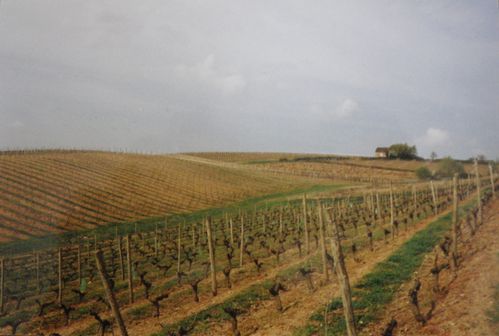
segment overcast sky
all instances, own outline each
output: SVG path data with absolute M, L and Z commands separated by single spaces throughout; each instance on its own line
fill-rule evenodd
M 3 0 L 0 4 L 0 148 L 69 147 L 162 152 L 195 151 L 273 151 L 356 154 L 371 155 L 376 147 L 397 142 L 416 144 L 420 155 L 427 156 L 433 149 L 437 154 L 465 158 L 481 153 L 492 159 L 499 158 L 499 10 L 496 0 L 327 1 L 145 0 Z

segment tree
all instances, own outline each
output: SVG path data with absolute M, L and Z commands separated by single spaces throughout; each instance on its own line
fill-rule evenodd
M 464 177 L 466 174 L 464 168 L 464 167 L 461 162 L 456 161 L 450 157 L 446 157 L 440 161 L 439 166 L 436 173 L 437 177 L 442 178 L 451 178 L 456 172 L 460 177 Z
M 392 159 L 412 160 L 417 158 L 417 150 L 415 146 L 409 146 L 409 145 L 405 143 L 403 144 L 394 144 L 389 147 L 389 158 Z
M 427 167 L 423 166 L 416 169 L 416 176 L 421 180 L 428 180 L 432 178 L 432 173 Z
M 437 153 L 433 151 L 432 151 L 430 155 L 431 161 L 434 161 L 437 157 Z
M 480 155 L 477 155 L 477 159 L 479 163 L 485 163 L 487 160 L 486 156 L 482 154 L 478 154 Z

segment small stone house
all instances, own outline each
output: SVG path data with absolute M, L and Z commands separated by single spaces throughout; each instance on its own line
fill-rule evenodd
M 389 150 L 389 148 L 385 147 L 377 147 L 375 151 L 375 157 L 378 158 L 388 158 Z

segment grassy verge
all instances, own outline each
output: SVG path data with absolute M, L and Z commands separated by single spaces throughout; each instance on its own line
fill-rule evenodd
M 384 261 L 377 264 L 373 270 L 362 278 L 352 289 L 352 297 L 356 320 L 358 328 L 361 329 L 371 322 L 377 319 L 385 306 L 392 301 L 399 287 L 405 282 L 411 279 L 412 275 L 420 266 L 425 255 L 432 251 L 434 247 L 450 228 L 451 224 L 451 213 L 438 218 L 422 230 L 417 233 Z M 320 308 L 311 316 L 307 325 L 295 331 L 295 336 L 316 335 L 323 335 L 326 329 L 329 334 L 345 334 L 346 330 L 341 298 L 336 297 L 325 307 Z M 462 212 L 472 205 L 468 204 L 459 208 Z M 325 324 L 324 315 L 327 310 L 327 327 Z

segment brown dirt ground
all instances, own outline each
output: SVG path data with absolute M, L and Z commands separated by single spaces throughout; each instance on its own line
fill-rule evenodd
M 308 291 L 304 281 L 296 281 L 287 285 L 290 290 L 281 295 L 285 312 L 279 313 L 275 310 L 273 301 L 265 301 L 256 303 L 249 312 L 239 317 L 239 329 L 243 335 L 292 335 L 295 329 L 304 325 L 312 313 L 338 295 L 338 283 L 334 280 L 327 284 L 323 284 L 323 276 L 319 273 L 313 273 L 315 290 L 311 295 Z M 163 323 L 171 323 L 202 310 L 209 305 L 221 302 L 259 281 L 273 277 L 280 270 L 302 261 L 302 258 L 276 268 L 268 270 L 260 275 L 257 279 L 253 278 L 241 281 L 232 291 L 221 288 L 221 293 L 213 299 L 207 292 L 200 297 L 202 303 L 192 303 L 190 297 L 186 297 L 180 306 L 177 301 L 176 308 L 163 307 L 161 319 L 147 318 L 127 325 L 130 335 L 147 335 L 160 330 Z M 430 217 L 419 223 L 415 227 L 409 226 L 408 232 L 401 229 L 400 234 L 394 241 L 387 244 L 383 242 L 377 242 L 374 253 L 362 250 L 357 254 L 361 262 L 355 263 L 350 257 L 346 260 L 352 285 L 372 269 L 378 263 L 386 258 L 416 232 L 426 227 L 436 217 Z M 226 322 L 215 322 L 205 329 L 195 334 L 202 335 L 230 335 L 230 324 Z M 390 306 L 385 319 L 381 324 L 368 328 L 374 332 L 365 335 L 380 335 L 384 325 L 394 313 L 389 313 L 394 307 Z M 64 335 L 79 329 L 89 321 L 83 319 L 80 323 L 73 323 L 70 327 L 57 330 Z M 490 231 L 491 224 L 485 224 L 476 235 L 476 240 L 487 233 L 489 240 L 494 238 L 494 230 Z M 406 302 L 407 289 L 402 289 L 400 297 L 401 302 Z M 437 303 L 434 320 L 437 321 L 441 304 Z M 431 268 L 433 264 L 433 258 L 423 265 Z M 396 335 L 424 335 L 418 332 L 412 334 L 401 333 Z M 425 335 L 453 335 L 448 333 L 434 334 L 430 332 Z M 499 225 L 499 219 L 495 219 L 495 231 Z M 499 203 L 495 202 L 495 213 L 499 208 Z M 403 309 L 407 309 L 407 305 L 403 303 Z M 487 334 L 473 334 L 475 335 L 494 335 Z M 455 335 L 470 335 L 465 333 Z M 496 255 L 498 250 L 496 241 Z M 220 284 L 224 283 L 220 277 Z M 403 325 L 402 319 L 399 326 Z M 445 279 L 441 279 L 443 285 Z M 403 330 L 403 326 L 397 329 Z
M 314 272 L 313 276 L 315 289 L 314 293 L 309 293 L 304 281 L 298 281 L 287 285 L 289 291 L 280 295 L 285 312 L 279 314 L 274 307 L 274 302 L 270 300 L 256 303 L 248 313 L 238 317 L 239 329 L 242 335 L 266 336 L 271 335 L 292 335 L 297 328 L 301 327 L 307 322 L 310 315 L 335 297 L 339 295 L 338 284 L 333 275 L 331 283 L 325 284 L 322 275 Z M 416 232 L 425 227 L 436 218 L 432 216 L 418 223 L 415 227 L 410 226 L 407 231 L 401 229 L 400 234 L 395 240 L 388 243 L 377 242 L 374 252 L 363 250 L 357 255 L 361 261 L 357 263 L 350 258 L 346 259 L 351 284 L 355 283 L 364 275 L 371 271 L 375 265 L 385 259 L 406 241 Z M 221 323 L 215 321 L 205 330 L 199 331 L 194 335 L 231 335 L 230 322 Z
M 494 326 L 488 317 L 487 312 L 492 309 L 495 288 L 499 283 L 499 200 L 496 200 L 484 213 L 485 222 L 472 239 L 466 230 L 463 234 L 463 242 L 460 247 L 462 257 L 460 266 L 457 272 L 457 279 L 453 277 L 451 270 L 444 270 L 441 274 L 440 285 L 443 289 L 441 293 L 435 295 L 432 290 L 434 281 L 430 271 L 434 266 L 434 253 L 428 255 L 420 269 L 414 276 L 420 278 L 422 285 L 419 298 L 422 305 L 422 312 L 426 313 L 429 309 L 430 303 L 432 299 L 436 300 L 436 307 L 431 318 L 425 326 L 416 322 L 409 308 L 408 292 L 414 282 L 410 281 L 401 287 L 395 299 L 384 312 L 384 316 L 381 322 L 366 329 L 361 335 L 382 335 L 388 322 L 394 317 L 398 323 L 393 335 L 423 335 L 446 336 L 488 336 L 499 335 L 499 324 Z M 439 263 L 447 262 L 440 252 Z

